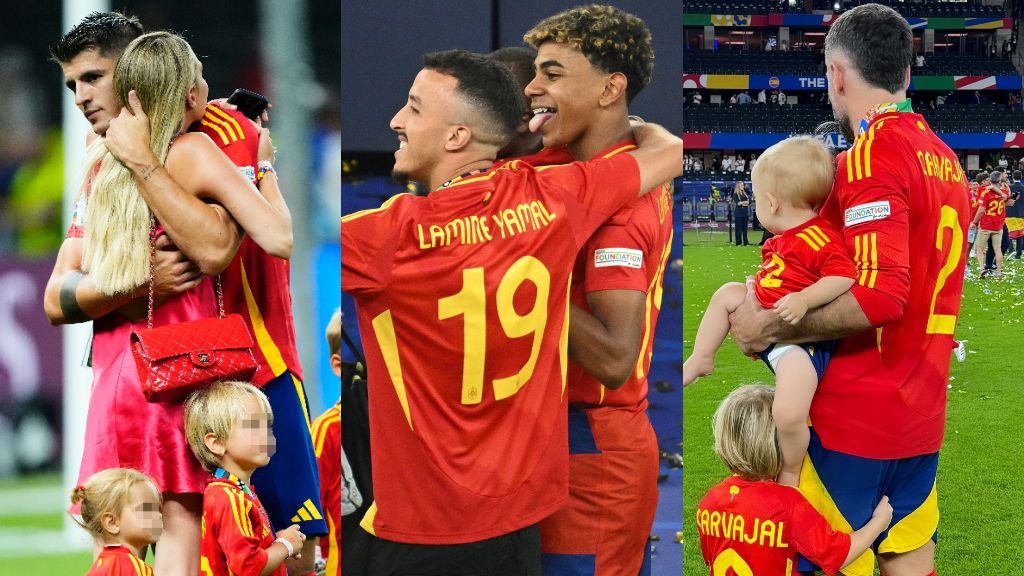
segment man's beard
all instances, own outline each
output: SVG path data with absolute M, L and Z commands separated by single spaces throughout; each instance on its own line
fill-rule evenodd
M 847 143 L 852 145 L 855 136 L 851 128 L 847 116 L 835 113 L 836 120 L 824 122 L 818 125 L 814 131 L 815 135 L 820 135 L 836 133 L 840 134 L 846 139 Z

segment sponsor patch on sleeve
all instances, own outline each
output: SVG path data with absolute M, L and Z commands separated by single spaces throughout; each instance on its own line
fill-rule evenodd
M 848 227 L 866 222 L 882 219 L 889 217 L 891 213 L 891 208 L 888 200 L 880 201 L 862 204 L 847 209 L 844 214 L 844 226 Z
M 643 253 L 641 250 L 625 248 L 602 248 L 594 251 L 594 266 L 597 268 L 619 266 L 638 269 L 642 268 L 643 260 Z
M 240 166 L 239 169 L 242 174 L 250 181 L 256 181 L 256 175 L 255 170 L 253 166 Z

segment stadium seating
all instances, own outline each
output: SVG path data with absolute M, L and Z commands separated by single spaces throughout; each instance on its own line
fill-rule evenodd
M 883 4 L 893 8 L 906 17 L 962 17 L 966 18 L 987 17 L 1001 17 L 1005 15 L 1005 9 L 1001 6 L 991 6 L 982 4 L 980 0 L 969 0 L 965 2 L 950 2 L 930 0 L 916 1 L 888 0 L 841 0 L 841 9 L 847 9 L 871 2 Z M 799 0 L 793 7 L 785 0 L 692 0 L 685 3 L 685 13 L 741 14 L 794 13 L 805 13 L 804 0 Z M 812 4 L 812 10 L 833 10 L 835 0 L 815 0 Z
M 719 105 L 709 104 L 700 106 L 700 113 L 685 114 L 684 127 L 685 132 L 734 132 L 759 133 L 772 132 L 805 133 L 811 132 L 821 123 L 833 120 L 831 109 L 809 104 L 776 106 L 772 105 Z M 924 115 L 932 129 L 938 132 L 999 132 L 1024 130 L 1024 113 L 1011 110 L 1004 104 L 985 104 L 974 106 L 959 105 L 941 106 L 934 111 L 927 107 L 917 106 L 916 110 Z
M 763 74 L 813 76 L 824 74 L 823 59 L 820 53 L 800 50 L 780 51 L 746 51 L 726 49 L 722 50 L 689 50 L 684 52 L 684 68 L 687 73 L 700 74 Z M 942 76 L 965 75 L 1018 75 L 1009 59 L 1000 57 L 990 57 L 981 54 L 937 52 L 925 55 L 925 66 L 913 68 L 912 73 L 916 75 Z

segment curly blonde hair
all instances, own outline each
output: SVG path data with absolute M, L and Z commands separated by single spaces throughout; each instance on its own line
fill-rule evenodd
M 653 66 L 654 55 L 650 31 L 644 22 L 636 16 L 613 6 L 593 4 L 573 8 L 542 20 L 523 36 L 524 41 L 537 48 L 549 41 L 568 45 L 580 51 L 593 66 L 607 73 L 621 72 L 627 79 L 627 104 L 650 82 Z

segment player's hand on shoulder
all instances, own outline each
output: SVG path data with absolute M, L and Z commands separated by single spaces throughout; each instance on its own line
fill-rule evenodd
M 777 314 L 784 320 L 795 325 L 803 318 L 807 311 L 807 305 L 802 296 L 798 293 L 793 293 L 784 296 L 775 303 L 774 308 Z

